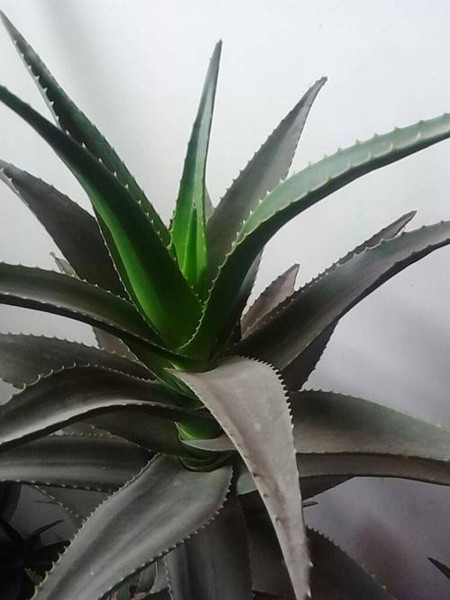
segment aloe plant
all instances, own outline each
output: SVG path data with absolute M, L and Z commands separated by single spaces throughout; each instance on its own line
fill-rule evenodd
M 107 141 L 70 99 L 26 40 L 3 14 L 2 21 L 49 106 L 56 125 L 0 85 L 0 99 L 45 140 L 83 186 L 95 212 L 93 217 L 61 192 L 8 162 L 1 162 L 1 178 L 33 212 L 52 237 L 62 256 L 55 258 L 60 272 L 0 263 L 0 303 L 66 316 L 93 326 L 98 342 L 97 348 L 53 338 L 4 334 L 0 335 L 0 376 L 19 390 L 0 409 L 0 480 L 34 484 L 66 508 L 80 526 L 69 546 L 35 591 L 35 600 L 93 600 L 131 596 L 128 582 L 144 571 L 152 578 L 150 598 L 244 600 L 255 598 L 346 598 L 389 598 L 387 592 L 322 535 L 305 529 L 303 511 L 306 500 L 355 476 L 382 476 L 408 478 L 449 486 L 450 432 L 379 404 L 330 392 L 302 389 L 341 318 L 361 300 L 401 270 L 450 243 L 450 222 L 402 232 L 415 213 L 404 214 L 302 288 L 295 290 L 296 265 L 273 282 L 246 312 L 246 307 L 266 242 L 290 219 L 361 176 L 450 137 L 450 115 L 444 115 L 381 135 L 335 153 L 289 177 L 290 166 L 310 108 L 326 80 L 320 78 L 288 113 L 214 207 L 206 190 L 205 174 L 222 44 L 214 49 L 189 143 L 172 223 L 168 227 Z

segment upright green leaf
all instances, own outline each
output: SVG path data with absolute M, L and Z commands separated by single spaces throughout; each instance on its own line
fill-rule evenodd
M 345 262 L 336 264 L 320 276 L 294 294 L 277 312 L 275 316 L 239 346 L 239 352 L 266 360 L 283 369 L 298 357 L 325 331 L 335 325 L 337 321 L 355 305 L 378 287 L 403 269 L 425 257 L 432 252 L 450 243 L 450 222 L 444 222 L 415 230 L 383 242 L 374 248 L 369 248 L 353 256 Z
M 146 218 L 140 205 L 134 201 L 127 189 L 97 160 L 86 150 L 54 126 L 33 109 L 0 85 L 0 100 L 20 116 L 40 134 L 71 169 L 86 190 L 93 205 L 104 236 L 117 268 L 128 292 L 148 322 L 158 333 L 175 346 L 187 338 L 195 328 L 200 314 L 199 302 L 155 230 Z
M 82 489 L 66 488 L 44 485 L 34 487 L 46 498 L 45 502 L 59 505 L 68 513 L 78 527 L 82 525 L 85 520 L 99 505 L 105 501 L 110 493 Z
M 59 85 L 38 55 L 6 16 L 0 10 L 0 17 L 22 59 L 34 77 L 34 79 L 56 122 L 63 131 L 68 133 L 80 144 L 85 146 L 94 157 L 101 161 L 112 174 L 128 189 L 135 200 L 141 205 L 147 216 L 165 244 L 169 244 L 169 234 L 161 219 L 136 182 L 116 153 L 96 128 L 78 108 Z
M 222 508 L 231 482 L 231 469 L 228 465 L 207 473 L 187 471 L 176 460 L 160 457 L 153 461 L 137 476 L 102 504 L 86 522 L 54 568 L 38 588 L 35 600 L 101 600 L 113 589 L 179 544 L 206 524 Z
M 219 266 L 223 263 L 225 256 L 229 253 L 244 222 L 262 199 L 280 183 L 287 175 L 308 115 L 315 98 L 326 81 L 323 77 L 314 84 L 281 122 L 249 162 L 245 168 L 234 181 L 216 208 L 208 223 L 207 234 L 209 257 L 209 277 L 214 277 Z
M 80 278 L 97 285 L 118 295 L 122 296 L 126 295 L 122 284 L 118 276 L 95 219 L 88 213 L 69 198 L 50 185 L 11 164 L 0 161 L 0 177 L 36 216 L 52 238 L 75 272 Z
M 166 555 L 164 560 L 168 577 L 171 600 L 253 600 L 252 585 L 246 528 L 246 524 L 241 508 L 236 498 L 226 504 L 220 514 L 205 528 Z
M 309 563 L 303 521 L 301 497 L 295 461 L 295 452 L 292 435 L 292 426 L 288 403 L 282 383 L 269 365 L 246 359 L 232 357 L 213 370 L 203 373 L 176 373 L 196 394 L 209 410 L 221 426 L 241 456 L 252 475 L 268 511 L 276 532 L 297 598 L 303 600 L 308 590 L 308 577 Z M 272 444 L 266 443 L 269 438 Z
M 221 330 L 230 331 L 243 306 L 242 298 L 235 291 L 240 289 L 254 260 L 264 246 L 277 231 L 292 218 L 328 195 L 367 173 L 450 137 L 450 115 L 444 115 L 380 136 L 376 136 L 367 142 L 359 143 L 322 160 L 291 177 L 277 187 L 262 201 L 245 222 L 233 247 L 219 271 L 213 283 L 199 328 L 186 346 L 187 350 L 193 354 L 205 353 L 205 348 L 211 349 L 216 338 L 223 339 L 224 335 L 218 335 Z
M 87 420 L 92 416 L 124 409 L 135 410 L 143 414 L 143 419 L 152 414 L 170 419 L 184 419 L 188 422 L 198 423 L 201 416 L 195 416 L 186 408 L 176 405 L 176 397 L 161 384 L 142 380 L 120 373 L 92 367 L 82 367 L 59 371 L 42 379 L 12 396 L 8 402 L 0 407 L 0 445 L 2 449 L 19 445 L 27 441 L 41 437 L 74 422 Z
M 149 452 L 133 444 L 109 437 L 91 434 L 90 436 L 57 434 L 40 439 L 2 453 L 0 463 L 0 481 L 12 481 L 30 484 L 48 485 L 107 492 L 116 490 L 138 472 L 152 458 Z
M 16 387 L 34 382 L 41 375 L 45 375 L 62 367 L 76 366 L 99 366 L 123 372 L 146 379 L 152 378 L 149 372 L 143 365 L 117 355 L 111 354 L 93 347 L 82 344 L 61 339 L 41 336 L 14 334 L 0 334 L 0 378 Z
M 214 50 L 210 63 L 197 114 L 189 143 L 174 216 L 171 237 L 172 241 L 180 267 L 185 276 L 192 286 L 202 292 L 207 262 L 206 229 L 205 199 L 206 193 L 205 178 L 207 157 L 219 67 L 222 44 L 219 40 Z

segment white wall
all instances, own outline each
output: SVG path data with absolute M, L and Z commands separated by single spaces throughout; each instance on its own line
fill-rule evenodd
M 324 74 L 330 77 L 312 112 L 294 165 L 296 170 L 343 145 L 450 110 L 450 3 L 446 0 L 189 0 L 0 0 L 0 5 L 43 56 L 59 80 L 115 146 L 167 220 L 171 214 L 188 138 L 210 52 L 217 38 L 224 38 L 224 50 L 208 172 L 210 192 L 217 198 L 279 120 L 313 81 Z M 449 399 L 450 315 L 449 250 L 441 250 L 387 284 L 343 320 L 311 384 L 381 400 L 450 425 Z M 450 490 L 406 482 L 368 480 L 351 482 L 322 498 L 319 507 L 308 509 L 309 521 L 330 534 L 381 576 L 400 598 L 425 600 L 449 598 L 450 584 L 425 561 L 428 554 L 450 563 Z M 258 283 L 260 289 L 294 261 L 301 261 L 301 282 L 308 279 L 385 224 L 412 208 L 418 209 L 415 226 L 450 217 L 450 142 L 446 142 L 355 182 L 287 226 L 268 247 Z M 1 156 L 53 183 L 87 206 L 82 191 L 44 143 L 9 111 L 0 107 Z M 25 208 L 5 189 L 1 191 L 1 258 L 7 261 L 51 267 L 52 243 Z M 1 307 L 0 330 L 44 331 L 91 340 L 89 329 L 58 318 L 35 319 L 35 314 Z M 44 105 L 5 34 L 0 33 L 0 80 L 44 112 Z

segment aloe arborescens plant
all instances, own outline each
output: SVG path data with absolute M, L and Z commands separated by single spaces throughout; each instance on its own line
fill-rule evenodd
M 287 178 L 291 162 L 309 110 L 325 79 L 319 79 L 285 117 L 214 208 L 205 187 L 205 171 L 221 49 L 220 42 L 213 53 L 189 144 L 172 224 L 168 228 L 112 148 L 55 81 L 51 73 L 6 16 L 1 19 L 44 96 L 56 122 L 55 126 L 3 86 L 0 99 L 43 137 L 84 187 L 94 209 L 94 218 L 53 187 L 6 162 L 1 163 L 1 177 L 37 216 L 65 257 L 56 259 L 62 273 L 7 264 L 0 264 L 0 297 L 1 303 L 59 314 L 94 326 L 99 348 L 57 339 L 5 334 L 0 337 L 0 376 L 20 389 L 0 410 L 0 480 L 35 484 L 67 507 L 83 526 L 35 593 L 36 600 L 99 600 L 107 597 L 142 570 L 157 578 L 152 591 L 179 599 L 247 600 L 254 597 L 330 597 L 387 598 L 387 593 L 327 539 L 304 526 L 302 501 L 353 476 L 384 475 L 450 485 L 450 433 L 381 405 L 341 394 L 301 389 L 319 359 L 340 318 L 367 295 L 404 268 L 450 243 L 450 222 L 401 233 L 414 213 L 399 218 L 301 289 L 295 291 L 296 265 L 279 277 L 243 315 L 264 246 L 285 223 L 331 193 L 367 173 L 450 137 L 450 115 L 445 115 L 355 144 Z

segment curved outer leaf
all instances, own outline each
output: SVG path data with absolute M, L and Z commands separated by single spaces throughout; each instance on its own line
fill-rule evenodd
M 97 223 L 93 217 L 69 198 L 50 185 L 11 164 L 0 160 L 0 177 L 34 214 L 50 235 L 77 275 L 82 279 L 97 285 L 122 297 L 126 294 L 107 249 Z
M 244 224 L 238 238 L 212 284 L 207 303 L 200 325 L 186 347 L 191 354 L 200 354 L 207 348 L 212 346 L 221 329 L 229 330 L 243 307 L 242 298 L 236 298 L 236 290 L 240 288 L 252 263 L 263 247 L 282 226 L 295 216 L 333 192 L 361 176 L 375 169 L 379 168 L 445 139 L 450 136 L 450 115 L 445 115 L 380 136 L 377 136 L 366 142 L 357 144 L 317 163 L 290 178 L 281 184 L 262 201 Z
M 172 600 L 253 600 L 246 525 L 239 503 L 235 497 L 231 503 L 227 503 L 215 520 L 183 544 L 165 556 L 165 562 L 170 592 Z
M 53 149 L 70 168 L 88 193 L 104 236 L 117 268 L 128 292 L 146 319 L 162 336 L 175 345 L 187 339 L 195 328 L 200 316 L 200 304 L 155 230 L 146 218 L 140 205 L 134 201 L 127 189 L 97 160 L 88 152 L 4 87 L 0 85 L 0 100 L 28 123 Z
M 322 78 L 314 84 L 281 122 L 253 157 L 228 190 L 215 209 L 213 214 L 208 222 L 207 233 L 209 256 L 209 273 L 212 278 L 230 250 L 244 222 L 265 195 L 276 187 L 287 175 L 291 165 L 297 145 L 311 107 L 326 78 Z
M 144 321 L 133 305 L 125 300 L 84 281 L 55 272 L 36 268 L 0 263 L 0 303 L 49 312 L 74 319 L 103 328 L 121 337 L 134 336 L 141 340 L 159 343 L 160 339 L 147 327 Z
M 40 600 L 97 600 L 104 599 L 107 593 L 133 574 L 141 570 L 172 549 L 206 524 L 221 508 L 227 495 L 231 480 L 231 467 L 225 466 L 207 473 L 186 471 L 177 461 L 164 457 L 159 457 L 153 461 L 137 476 L 112 496 L 91 515 L 53 570 L 38 588 L 34 598 Z
M 0 334 L 0 378 L 16 387 L 20 387 L 24 384 L 29 384 L 36 380 L 40 375 L 46 374 L 64 367 L 93 365 L 119 371 L 145 379 L 151 379 L 151 374 L 143 365 L 117 355 L 108 353 L 91 346 L 56 338 L 50 338 L 41 336 L 14 334 Z
M 209 66 L 197 114 L 189 143 L 174 216 L 171 234 L 171 238 L 181 270 L 192 286 L 202 292 L 207 262 L 205 200 L 206 191 L 205 180 L 207 158 L 221 52 L 222 42 L 216 44 Z
M 343 475 L 388 476 L 410 478 L 450 485 L 450 432 L 390 408 L 362 399 L 329 392 L 307 391 L 297 393 L 292 399 L 295 444 L 299 457 L 300 476 Z
M 59 85 L 41 59 L 7 17 L 0 10 L 0 17 L 22 59 L 33 75 L 35 81 L 59 127 L 64 131 L 68 133 L 80 144 L 85 146 L 91 154 L 103 163 L 106 167 L 130 192 L 133 197 L 142 207 L 163 241 L 167 245 L 169 241 L 169 233 L 155 210 L 114 150 L 103 137 L 96 128 L 78 108 Z
M 315 368 L 327 346 L 329 341 L 333 334 L 338 322 L 336 324 L 329 327 L 300 355 L 284 368 L 282 371 L 283 378 L 290 389 L 300 389 L 307 380 Z M 340 262 L 341 264 L 348 261 L 356 255 L 365 250 L 376 246 L 384 240 L 390 239 L 399 234 L 415 215 L 417 211 L 410 211 L 378 232 L 362 244 L 346 255 Z M 277 313 L 275 308 L 272 315 Z M 267 315 L 269 320 L 271 315 Z
M 371 576 L 337 546 L 321 534 L 313 530 L 308 530 L 309 543 L 313 566 L 311 573 L 311 591 L 313 600 L 334 600 L 341 598 L 351 600 L 393 600 L 392 596 Z
M 325 331 L 336 324 L 339 319 L 361 300 L 401 270 L 423 258 L 432 252 L 450 243 L 450 222 L 443 222 L 431 226 L 425 227 L 403 234 L 396 238 L 383 242 L 375 248 L 370 248 L 354 256 L 345 262 L 336 264 L 320 276 L 294 294 L 279 310 L 277 315 L 237 347 L 240 353 L 271 361 L 278 369 L 283 369 L 299 356 Z
M 13 481 L 30 484 L 49 485 L 100 491 L 113 491 L 125 483 L 143 467 L 151 457 L 150 453 L 135 445 L 106 436 L 54 435 L 22 445 L 24 446 L 2 453 L 0 463 L 0 481 Z
M 89 418 L 89 423 L 99 429 L 106 431 L 154 452 L 159 452 L 179 456 L 188 456 L 189 454 L 180 442 L 177 429 L 174 423 L 169 420 L 153 415 L 149 418 L 143 419 L 141 414 L 127 410 L 123 410 L 110 414 L 105 414 Z
M 226 361 L 213 370 L 205 373 L 175 373 L 186 385 L 190 387 L 210 411 L 238 450 L 253 477 L 274 525 L 297 598 L 303 600 L 308 591 L 308 576 L 309 562 L 304 531 L 301 497 L 295 464 L 291 422 L 287 400 L 281 381 L 270 366 L 251 360 L 234 357 Z M 266 443 L 269 438 L 272 444 Z
M 46 377 L 16 394 L 5 404 L 0 407 L 0 447 L 4 449 L 40 437 L 57 430 L 73 422 L 86 420 L 91 416 L 125 409 L 158 415 L 173 419 L 181 418 L 197 422 L 200 417 L 195 416 L 176 404 L 176 397 L 162 385 L 154 382 L 144 381 L 121 373 L 90 367 L 82 367 L 60 371 Z
M 241 319 L 241 329 L 243 337 L 249 335 L 253 330 L 257 328 L 258 322 L 265 317 L 277 306 L 295 292 L 295 284 L 299 268 L 299 264 L 294 264 L 277 278 L 268 286 L 264 290 Z

